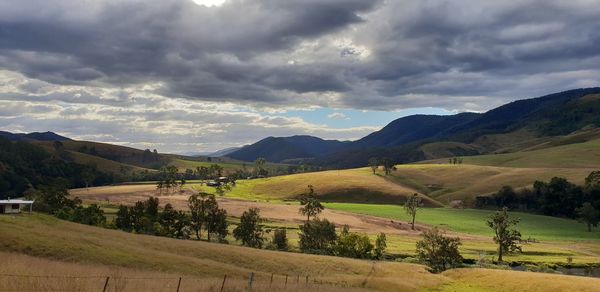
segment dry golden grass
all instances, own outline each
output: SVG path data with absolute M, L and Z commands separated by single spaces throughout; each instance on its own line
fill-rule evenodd
M 175 291 L 179 276 L 183 278 L 180 291 L 218 291 L 224 275 L 229 275 L 224 291 L 244 291 L 247 287 L 249 273 L 255 272 L 253 288 L 258 291 L 338 291 L 359 290 L 402 291 L 434 290 L 459 291 L 467 290 L 476 291 L 588 291 L 593 287 L 600 287 L 599 279 L 519 272 L 478 269 L 463 269 L 448 271 L 442 274 L 431 274 L 421 265 L 387 262 L 378 262 L 321 256 L 260 250 L 228 245 L 179 240 L 132 234 L 71 223 L 43 215 L 36 214 L 21 216 L 0 216 L 0 234 L 10 234 L 0 242 L 0 256 L 3 260 L 0 270 L 0 290 L 5 291 L 13 290 L 20 291 L 31 289 L 35 291 L 64 290 L 84 291 L 101 290 L 108 275 L 110 291 Z M 30 275 L 39 277 L 19 277 L 6 275 Z M 275 274 L 273 284 L 270 283 L 271 274 Z M 285 281 L 285 274 L 289 275 L 287 287 Z M 310 279 L 307 286 L 306 275 Z M 63 276 L 55 278 L 45 276 Z
M 281 200 L 288 199 L 294 199 L 307 192 L 307 185 L 313 185 L 319 196 L 325 201 L 372 203 L 387 203 L 398 204 L 403 203 L 406 197 L 415 193 L 414 189 L 408 188 L 387 180 L 382 175 L 373 175 L 369 168 L 315 172 L 273 177 L 263 179 L 247 180 L 240 180 L 232 192 L 227 195 L 247 199 L 277 199 Z M 427 197 L 422 197 L 428 206 L 441 206 L 438 202 Z
M 416 189 L 444 203 L 454 200 L 473 200 L 475 196 L 493 193 L 497 191 L 504 185 L 508 185 L 518 188 L 531 186 L 535 180 L 542 180 L 547 181 L 556 176 L 564 177 L 577 184 L 582 184 L 585 178 L 595 168 L 521 168 L 486 166 L 463 164 L 459 165 L 443 164 L 414 164 L 412 165 L 399 165 L 390 180 L 407 187 Z
M 257 280 L 269 278 L 273 272 L 279 276 L 286 274 L 293 278 L 309 276 L 309 279 L 351 287 L 398 291 L 413 290 L 417 287 L 432 287 L 444 283 L 447 279 L 428 273 L 424 266 L 400 263 L 363 261 L 343 258 L 261 250 L 236 246 L 132 234 L 124 232 L 93 227 L 62 221 L 48 216 L 35 214 L 22 216 L 0 216 L 0 234 L 12 234 L 0 242 L 0 247 L 3 251 L 13 253 L 22 253 L 56 260 L 112 266 L 121 268 L 186 276 L 207 279 L 219 279 L 226 274 L 233 279 L 242 279 L 254 272 Z
M 455 269 L 444 272 L 443 275 L 455 280 L 451 283 L 445 285 L 443 291 L 531 291 L 538 291 L 542 292 L 551 291 L 598 291 L 600 288 L 600 279 L 550 274 L 500 270 L 480 269 Z
M 139 270 L 114 266 L 91 264 L 72 263 L 33 257 L 25 255 L 0 252 L 0 257 L 3 263 L 0 267 L 0 291 L 102 291 L 107 284 L 107 291 L 175 291 L 180 286 L 179 291 L 219 291 L 222 285 L 225 291 L 247 291 L 249 280 L 245 278 L 230 276 L 226 278 L 220 277 L 210 278 L 161 272 Z M 344 282 L 327 284 L 318 280 L 304 277 L 288 277 L 287 284 L 285 275 L 274 275 L 273 280 L 269 277 L 255 277 L 252 284 L 252 288 L 259 291 L 349 291 L 360 291 L 367 290 L 359 287 L 344 287 Z

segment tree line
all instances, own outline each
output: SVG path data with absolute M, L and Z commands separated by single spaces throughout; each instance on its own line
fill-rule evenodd
M 561 177 L 554 177 L 549 182 L 537 181 L 533 184 L 533 188 L 525 188 L 520 190 L 516 190 L 510 186 L 504 186 L 496 193 L 491 196 L 480 196 L 476 198 L 476 206 L 480 208 L 493 207 L 507 207 L 510 209 L 536 213 L 544 215 L 576 219 L 586 224 L 588 231 L 592 231 L 592 226 L 598 226 L 600 219 L 600 171 L 593 171 L 586 178 L 583 186 L 576 185 Z

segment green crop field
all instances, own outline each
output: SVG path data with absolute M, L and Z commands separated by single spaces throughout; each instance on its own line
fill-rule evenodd
M 573 220 L 516 212 L 511 212 L 510 215 L 521 219 L 519 226 L 524 239 L 529 237 L 539 240 L 546 240 L 559 241 L 563 240 L 574 241 L 598 240 L 600 245 L 600 232 L 597 228 L 594 232 L 587 232 L 584 225 Z M 486 226 L 486 220 L 494 211 L 469 209 L 431 208 L 423 208 L 418 211 L 416 221 L 420 223 L 435 226 L 455 232 L 478 235 L 492 236 L 493 234 L 490 228 Z M 346 203 L 325 203 L 327 208 L 405 221 L 410 220 L 402 206 L 392 205 L 358 204 Z

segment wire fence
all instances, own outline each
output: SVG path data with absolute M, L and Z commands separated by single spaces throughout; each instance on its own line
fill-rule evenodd
M 108 276 L 91 275 L 87 276 L 4 274 L 0 274 L 0 291 L 95 291 L 110 292 L 133 291 L 159 291 L 172 292 L 195 291 L 217 291 L 221 292 L 228 291 L 331 291 L 341 289 L 352 288 L 346 281 L 334 281 L 314 278 L 308 275 L 293 275 L 256 273 L 252 272 L 246 277 L 238 277 L 225 275 L 221 278 L 171 277 L 134 277 L 114 275 Z

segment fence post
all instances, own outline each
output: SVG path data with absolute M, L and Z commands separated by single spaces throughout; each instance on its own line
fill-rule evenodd
M 297 286 L 300 282 L 300 275 L 296 275 L 296 284 Z
M 285 287 L 287 287 L 288 277 L 287 273 L 286 275 L 285 282 Z
M 269 287 L 271 287 L 273 282 L 274 273 L 273 272 L 270 279 L 270 283 Z
M 223 292 L 224 291 L 224 287 L 227 277 L 227 276 L 225 273 L 221 287 L 220 292 Z
M 179 292 L 180 291 L 180 287 L 182 279 L 182 277 L 179 277 L 177 288 L 177 290 L 175 291 Z
M 308 285 L 309 276 L 307 275 L 306 274 L 306 279 L 305 284 Z
M 252 291 L 252 286 L 254 275 L 254 274 L 252 271 L 249 276 L 248 289 L 248 291 Z
M 107 276 L 104 284 L 103 291 L 104 292 L 108 291 L 107 290 L 110 277 Z

